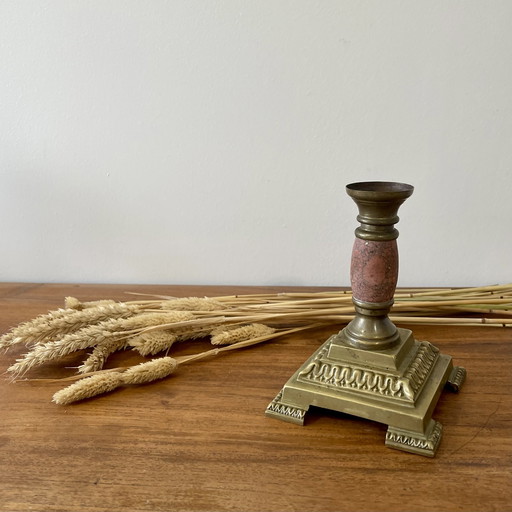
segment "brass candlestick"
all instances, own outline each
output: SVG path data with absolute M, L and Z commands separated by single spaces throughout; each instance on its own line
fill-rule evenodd
M 356 238 L 352 252 L 351 281 L 356 316 L 343 330 L 329 338 L 294 374 L 267 408 L 266 415 L 302 425 L 307 411 L 311 405 L 326 408 L 380 422 L 388 425 L 385 444 L 390 447 L 427 456 L 434 456 L 442 435 L 442 425 L 431 418 L 443 387 L 447 383 L 453 391 L 458 391 L 465 378 L 465 368 L 453 366 L 451 357 L 440 353 L 438 349 L 427 341 L 416 341 L 410 330 L 396 327 L 388 317 L 397 283 L 398 269 L 397 230 L 393 227 L 399 220 L 397 213 L 400 206 L 414 191 L 411 185 L 389 182 L 364 182 L 347 185 L 347 192 L 357 204 L 359 211 L 357 219 L 361 224 L 355 231 Z

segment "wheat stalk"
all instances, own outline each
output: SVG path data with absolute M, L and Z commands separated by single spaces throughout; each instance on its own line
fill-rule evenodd
M 214 345 L 230 345 L 239 342 L 268 335 L 275 332 L 274 328 L 261 324 L 252 324 L 246 325 L 239 327 L 232 328 L 218 327 L 211 332 L 211 343 Z

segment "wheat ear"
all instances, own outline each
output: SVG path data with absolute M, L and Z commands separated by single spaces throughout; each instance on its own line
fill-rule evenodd
M 150 382 L 164 378 L 174 372 L 178 365 L 177 361 L 171 357 L 163 357 L 144 362 L 129 368 L 122 373 L 123 381 L 124 384 L 138 384 Z
M 212 331 L 211 343 L 214 345 L 229 345 L 254 338 L 269 335 L 275 332 L 276 329 L 262 324 L 253 323 L 248 325 L 234 328 L 229 328 L 232 326 L 225 326 L 217 328 Z
M 142 356 L 153 355 L 170 348 L 174 342 L 178 340 L 178 336 L 165 331 L 152 331 L 154 332 L 142 333 L 128 340 L 129 345 L 135 348 Z
M 218 301 L 210 298 L 187 297 L 185 298 L 181 298 L 163 301 L 161 303 L 160 307 L 165 310 L 184 311 L 215 311 L 225 309 L 227 306 Z
M 53 401 L 61 406 L 88 398 L 114 390 L 122 384 L 122 374 L 116 372 L 94 375 L 83 379 L 57 392 L 53 396 Z
M 112 391 L 123 385 L 147 383 L 167 377 L 175 371 L 178 366 L 177 361 L 170 357 L 163 357 L 146 362 L 129 368 L 123 372 L 118 372 L 102 373 L 82 379 L 61 390 L 54 394 L 53 401 L 60 405 L 65 405 L 101 394 Z
M 58 319 L 63 318 L 76 313 L 76 311 L 72 309 L 67 308 L 65 309 L 60 309 L 48 312 L 47 314 L 41 315 L 29 321 L 22 323 L 15 327 L 5 334 L 0 337 L 0 348 L 8 348 L 16 343 L 26 342 L 27 334 L 32 334 L 45 327 L 50 323 Z
M 78 368 L 78 373 L 88 373 L 100 370 L 102 369 L 107 359 L 110 355 L 126 346 L 126 339 L 113 336 L 111 336 L 98 343 L 86 360 Z
M 68 297 L 65 297 L 65 308 L 69 309 L 80 310 L 103 305 L 115 304 L 116 301 L 109 299 L 105 299 L 94 301 L 90 301 L 82 302 L 78 299 L 69 295 Z

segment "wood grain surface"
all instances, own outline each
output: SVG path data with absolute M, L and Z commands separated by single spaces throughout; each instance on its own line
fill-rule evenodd
M 321 329 L 185 366 L 168 379 L 153 384 L 129 388 L 75 405 L 60 408 L 49 400 L 63 384 L 27 382 L 10 383 L 6 377 L 0 380 L 0 510 L 5 511 L 335 511 L 512 511 L 511 367 L 512 329 L 501 328 L 413 326 L 416 339 L 431 341 L 468 370 L 468 378 L 460 394 L 443 393 L 433 417 L 444 425 L 444 436 L 436 458 L 429 459 L 384 447 L 385 425 L 320 409 L 310 409 L 304 428 L 264 416 L 266 406 L 296 369 L 336 328 Z M 18 284 L 0 284 L 0 331 L 62 305 L 64 296 L 72 295 L 86 301 L 103 298 L 127 299 L 126 290 L 182 296 L 281 291 L 285 289 L 244 287 Z M 71 374 L 63 366 L 75 366 L 80 362 L 73 357 L 31 372 L 30 377 L 53 377 Z M 22 346 L 0 354 L 0 374 L 25 350 Z M 179 354 L 201 351 L 207 342 L 199 341 L 179 346 Z M 125 364 L 136 356 L 122 354 L 109 364 Z

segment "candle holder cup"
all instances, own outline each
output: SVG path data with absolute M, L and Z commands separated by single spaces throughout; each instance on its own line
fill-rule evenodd
M 444 385 L 448 385 L 453 391 L 459 391 L 467 373 L 464 368 L 453 365 L 451 357 L 443 354 L 429 342 L 415 340 L 411 330 L 396 327 L 387 316 L 392 305 L 398 277 L 398 251 L 396 241 L 399 232 L 393 227 L 399 220 L 397 213 L 400 206 L 413 192 L 412 185 L 390 182 L 362 182 L 348 185 L 346 189 L 358 207 L 360 225 L 355 231 L 356 237 L 352 251 L 351 280 L 355 317 L 343 330 L 332 336 L 297 370 L 267 408 L 266 415 L 290 422 L 303 425 L 306 413 L 310 406 L 326 408 L 387 424 L 386 446 L 426 456 L 434 456 L 442 436 L 442 425 L 431 418 Z

